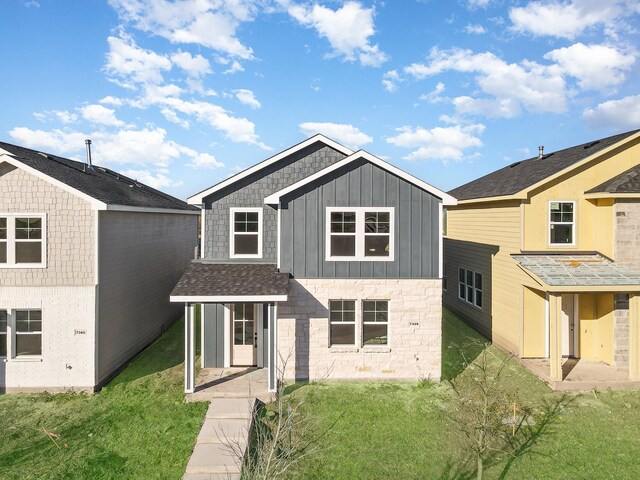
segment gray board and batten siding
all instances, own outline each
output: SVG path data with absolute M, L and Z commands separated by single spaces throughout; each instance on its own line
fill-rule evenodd
M 281 271 L 290 273 L 296 278 L 439 278 L 439 208 L 441 199 L 364 159 L 358 159 L 290 193 L 281 200 Z M 375 207 L 394 207 L 394 237 L 395 249 L 393 261 L 326 261 L 326 207 Z
M 278 161 L 204 198 L 205 229 L 204 258 L 209 259 L 247 263 L 252 260 L 245 259 L 229 259 L 230 226 L 230 208 L 255 207 L 263 207 L 263 256 L 261 261 L 275 263 L 277 259 L 277 212 L 273 207 L 264 205 L 264 198 L 343 159 L 345 155 L 319 141 Z

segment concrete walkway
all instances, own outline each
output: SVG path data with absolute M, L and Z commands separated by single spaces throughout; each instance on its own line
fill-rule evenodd
M 185 397 L 186 401 L 209 401 L 210 403 L 206 416 L 191 457 L 185 471 L 184 480 L 240 480 L 241 456 L 246 448 L 253 414 L 258 399 L 269 400 L 270 396 L 266 391 L 266 372 L 263 370 L 234 368 L 236 369 L 203 369 L 198 376 L 196 392 Z

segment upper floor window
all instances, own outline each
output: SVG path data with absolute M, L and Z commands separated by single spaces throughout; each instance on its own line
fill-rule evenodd
M 394 209 L 377 207 L 373 208 L 367 207 L 329 207 L 327 213 L 326 260 L 371 261 L 392 261 L 394 257 Z
M 550 245 L 575 245 L 575 202 L 571 201 L 566 202 L 552 201 L 549 204 L 550 208 L 549 221 L 549 231 L 550 237 L 549 241 Z
M 258 258 L 262 257 L 262 208 L 248 208 L 242 209 L 233 207 L 230 211 L 230 258 Z
M 46 239 L 45 216 L 32 214 L 0 214 L 0 268 L 45 268 L 46 248 Z

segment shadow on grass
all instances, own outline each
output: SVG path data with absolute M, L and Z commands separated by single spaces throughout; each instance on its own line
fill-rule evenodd
M 485 337 L 456 317 L 453 313 L 446 309 L 443 309 L 442 334 L 442 366 L 441 379 L 450 381 L 454 379 L 466 369 L 469 363 L 472 363 L 483 350 L 487 347 L 488 341 Z

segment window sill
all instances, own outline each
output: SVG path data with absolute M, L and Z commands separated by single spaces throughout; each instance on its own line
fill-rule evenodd
M 390 347 L 386 345 L 375 346 L 371 346 L 367 345 L 369 346 L 363 346 L 362 351 L 364 353 L 375 353 L 373 354 L 382 353 L 388 353 L 392 352 Z
M 376 262 L 393 262 L 394 260 L 393 256 L 389 257 L 375 256 L 369 257 L 326 257 L 324 261 L 333 262 L 367 262 L 371 261 Z
M 330 353 L 355 353 L 359 352 L 359 351 L 358 347 L 354 346 L 330 346 L 329 349 Z
M 3 360 L 7 363 L 31 362 L 42 362 L 43 360 L 41 356 L 19 356 L 21 357 L 16 357 L 9 359 L 8 359 Z

